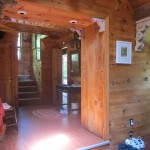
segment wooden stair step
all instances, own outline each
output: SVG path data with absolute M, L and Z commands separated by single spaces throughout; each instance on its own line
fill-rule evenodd
M 36 84 L 37 86 L 36 81 L 32 80 L 27 80 L 25 81 L 20 81 L 18 82 L 18 86 L 36 86 Z
M 41 101 L 40 98 L 41 97 L 37 97 L 33 98 L 26 98 L 28 99 L 25 98 L 19 99 L 19 106 L 26 106 L 35 105 L 39 105 Z
M 33 98 L 21 98 L 18 100 L 25 101 L 36 100 L 40 100 L 40 97 L 35 97 Z
M 35 91 L 37 92 L 19 92 L 18 95 L 19 99 L 24 98 L 30 98 L 39 97 L 39 91 Z
M 18 92 L 19 106 L 28 106 L 33 105 L 40 104 L 40 95 L 38 90 L 36 81 L 35 80 L 31 80 L 31 77 L 27 75 L 27 76 L 22 75 L 18 77 L 20 77 L 20 79 L 18 83 Z
M 18 75 L 18 79 L 19 81 L 30 80 L 31 78 L 31 76 L 29 75 Z
M 18 88 L 18 92 L 32 92 L 37 91 L 37 86 L 19 86 Z

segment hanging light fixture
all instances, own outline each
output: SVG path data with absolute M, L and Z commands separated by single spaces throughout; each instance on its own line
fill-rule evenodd
M 83 29 L 76 26 L 76 24 L 79 22 L 76 20 L 70 20 L 69 23 L 72 24 L 71 30 L 73 31 L 75 35 L 78 35 L 78 39 L 81 39 L 83 36 Z

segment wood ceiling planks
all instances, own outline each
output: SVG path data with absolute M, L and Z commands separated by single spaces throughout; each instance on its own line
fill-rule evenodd
M 11 28 L 8 26 L 6 26 L 2 24 L 0 24 L 0 31 L 10 32 L 13 33 L 17 33 L 17 31 L 15 29 Z

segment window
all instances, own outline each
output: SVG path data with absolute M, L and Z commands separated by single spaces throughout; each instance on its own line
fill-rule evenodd
M 39 61 L 41 60 L 41 45 L 40 40 L 46 37 L 46 35 L 42 35 L 39 34 L 35 35 L 34 39 L 35 37 L 35 41 L 36 42 L 32 41 L 33 45 L 35 42 L 36 54 L 36 60 Z M 34 46 L 35 45 L 31 46 L 34 47 Z M 33 39 L 32 38 L 32 40 L 33 40 Z
M 41 37 L 38 33 L 36 36 L 36 44 L 35 42 L 36 48 L 36 60 L 39 61 L 41 60 L 41 58 L 40 54 L 41 56 L 40 51 L 40 41 Z
M 18 33 L 17 46 L 17 52 L 18 60 L 21 60 L 21 56 L 22 42 L 22 33 Z
M 39 48 L 40 50 L 40 43 L 41 35 L 37 34 L 36 37 L 36 48 Z
M 62 57 L 62 84 L 67 84 L 68 80 L 67 82 L 67 54 L 63 54 Z
M 63 49 L 62 60 L 62 84 L 67 84 L 68 82 L 67 67 L 67 50 L 65 49 Z M 68 93 L 64 92 L 62 94 L 62 104 L 67 104 L 68 102 Z M 66 109 L 67 109 L 67 105 L 63 105 L 63 108 Z

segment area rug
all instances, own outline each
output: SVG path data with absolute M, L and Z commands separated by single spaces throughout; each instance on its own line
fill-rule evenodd
M 67 116 L 60 113 L 60 112 L 55 110 L 49 109 L 40 109 L 36 110 L 32 111 L 33 112 L 31 113 L 37 117 L 41 118 L 42 119 L 50 120 L 63 119 L 61 118 L 65 117 Z

